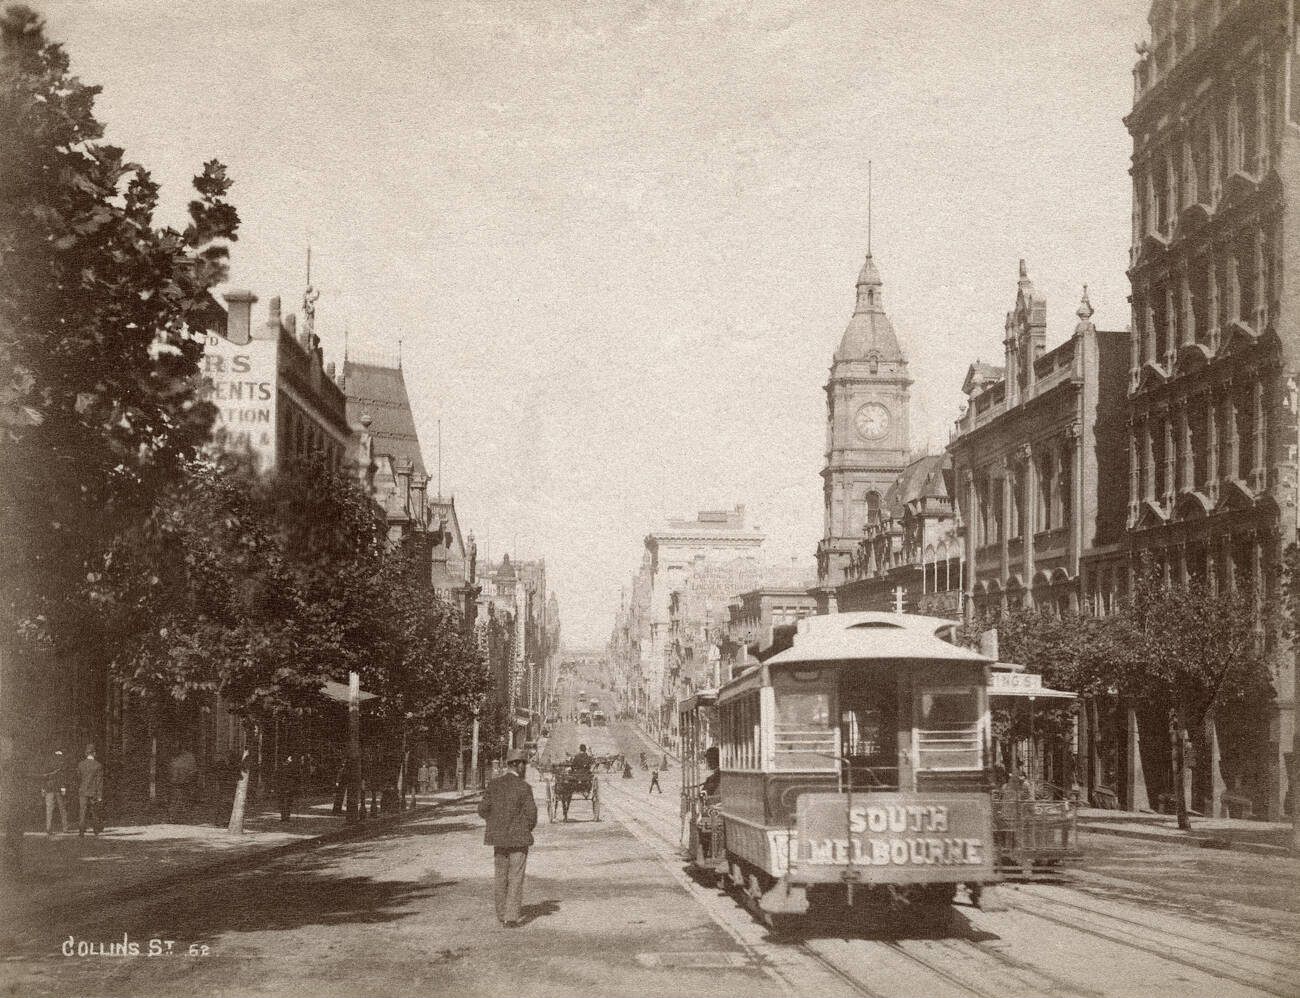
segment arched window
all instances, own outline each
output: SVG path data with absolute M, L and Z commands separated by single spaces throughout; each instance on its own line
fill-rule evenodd
M 866 494 L 865 498 L 866 514 L 866 523 L 871 525 L 877 518 L 880 511 L 880 504 L 881 498 L 879 493 L 874 490 L 869 490 Z

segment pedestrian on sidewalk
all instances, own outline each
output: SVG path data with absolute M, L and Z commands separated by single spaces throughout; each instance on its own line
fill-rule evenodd
M 103 829 L 103 781 L 104 767 L 96 758 L 95 746 L 91 743 L 86 746 L 84 757 L 78 764 L 79 836 L 84 837 L 89 818 L 93 833 L 96 837 Z
M 177 751 L 170 761 L 169 768 L 169 794 L 168 817 L 169 822 L 176 823 L 182 819 L 189 820 L 193 789 L 197 772 L 197 761 L 194 755 L 188 748 L 178 744 Z
M 62 833 L 68 834 L 67 807 L 68 761 L 62 749 L 56 749 L 51 755 L 42 772 L 42 793 L 45 805 L 45 828 L 47 835 L 54 836 L 53 817 L 56 808 L 58 812 Z
M 652 774 L 648 793 L 657 791 L 662 795 L 663 792 L 659 782 L 659 770 L 657 769 L 652 770 Z
M 489 782 L 477 811 L 487 821 L 484 842 L 494 848 L 494 899 L 497 919 L 502 926 L 512 928 L 520 925 L 523 888 L 529 847 L 533 844 L 533 831 L 537 822 L 537 809 L 532 789 L 524 777 L 529 754 L 523 749 L 513 749 L 507 756 L 507 772 Z

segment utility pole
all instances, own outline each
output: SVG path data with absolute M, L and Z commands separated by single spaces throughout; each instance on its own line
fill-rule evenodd
M 473 716 L 472 726 L 470 767 L 471 775 L 470 779 L 471 789 L 479 789 L 479 781 L 478 777 L 479 767 L 479 745 L 480 723 L 477 709 Z
M 362 785 L 360 735 L 360 697 L 359 674 L 355 671 L 350 671 L 348 690 L 348 754 L 349 760 L 348 783 L 349 789 L 346 819 L 349 823 L 359 821 L 361 814 L 358 803 Z

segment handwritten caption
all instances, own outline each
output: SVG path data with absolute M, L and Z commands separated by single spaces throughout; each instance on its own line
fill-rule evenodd
M 175 940 L 152 938 L 141 940 L 130 938 L 129 934 L 123 933 L 121 939 L 105 940 L 86 940 L 70 935 L 63 941 L 59 951 L 66 957 L 92 957 L 101 958 L 184 956 L 193 957 L 208 957 L 211 952 L 209 945 L 198 943 L 187 944 Z

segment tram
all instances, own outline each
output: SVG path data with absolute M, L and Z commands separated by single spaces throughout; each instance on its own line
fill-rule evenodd
M 988 685 L 992 659 L 953 643 L 955 621 L 898 613 L 862 612 L 809 617 L 799 621 L 792 646 L 723 685 L 715 694 L 699 693 L 682 704 L 684 816 L 692 866 L 730 880 L 767 917 L 905 905 L 917 910 L 948 908 L 960 883 L 992 902 L 985 886 L 998 882 L 993 823 Z M 706 793 L 700 775 L 715 740 L 720 777 L 716 794 Z

